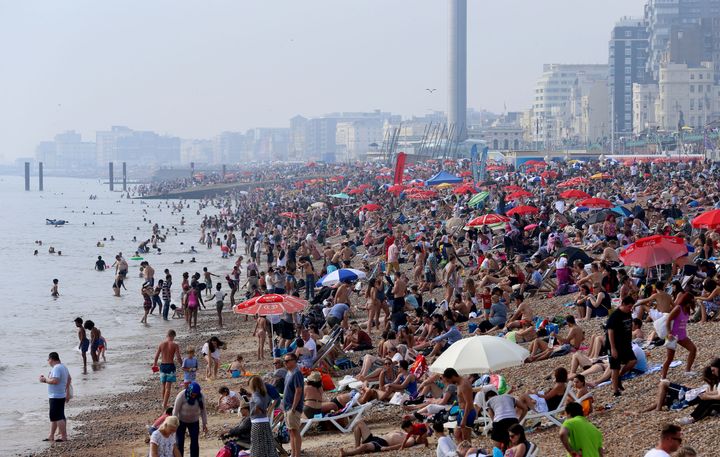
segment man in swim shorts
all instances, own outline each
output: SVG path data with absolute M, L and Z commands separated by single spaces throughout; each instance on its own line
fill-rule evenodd
M 159 369 L 160 373 L 160 381 L 162 385 L 162 394 L 163 408 L 167 409 L 172 386 L 176 381 L 176 368 L 175 361 L 182 366 L 182 360 L 179 345 L 174 342 L 176 335 L 176 331 L 170 329 L 165 340 L 160 344 L 156 352 L 153 364 L 153 371 L 157 371 L 158 363 L 159 358 L 161 362 Z
M 83 326 L 83 318 L 77 317 L 74 321 L 78 331 L 79 344 L 78 348 L 81 352 L 83 361 L 83 373 L 87 375 L 87 353 L 90 345 L 90 341 L 87 337 L 85 328 Z

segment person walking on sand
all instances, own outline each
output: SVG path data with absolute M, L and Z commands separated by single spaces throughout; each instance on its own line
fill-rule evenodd
M 161 362 L 159 367 L 160 375 L 160 381 L 162 385 L 162 395 L 163 409 L 168 408 L 169 399 L 172 386 L 176 381 L 176 368 L 175 361 L 182 366 L 182 360 L 179 345 L 175 342 L 176 332 L 171 329 L 167 332 L 166 339 L 159 345 L 154 358 L 153 367 L 153 371 L 157 371 L 158 363 L 158 358 Z
M 667 336 L 665 346 L 667 351 L 665 360 L 661 370 L 661 380 L 666 379 L 670 365 L 674 359 L 675 354 L 678 344 L 688 350 L 688 355 L 685 376 L 691 377 L 697 374 L 691 370 L 697 353 L 697 348 L 687 334 L 687 323 L 689 319 L 693 314 L 695 309 L 695 298 L 691 292 L 681 292 L 676 299 L 674 307 L 669 314 L 665 322 Z
M 50 434 L 44 441 L 48 441 L 52 443 L 56 441 L 60 442 L 67 441 L 67 421 L 65 415 L 65 405 L 70 399 L 71 383 L 72 379 L 68 369 L 61 362 L 57 352 L 51 352 L 48 357 L 48 363 L 52 368 L 48 376 L 40 375 L 39 382 L 48 384 L 49 412 L 49 418 L 51 423 Z M 58 431 L 60 434 L 60 439 L 54 439 Z
M 202 431 L 206 436 L 208 432 L 207 425 L 207 410 L 204 397 L 201 391 L 201 387 L 197 382 L 193 382 L 182 391 L 178 393 L 175 400 L 173 410 L 173 414 L 177 416 L 179 420 L 179 426 L 176 433 L 177 446 L 182 457 L 184 454 L 184 446 L 186 429 L 190 438 L 190 457 L 200 457 L 200 451 L 199 444 L 200 422 L 202 420 Z

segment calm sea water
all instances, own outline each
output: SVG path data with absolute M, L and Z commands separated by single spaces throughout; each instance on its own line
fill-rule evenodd
M 178 297 L 182 271 L 199 271 L 205 264 L 213 271 L 224 274 L 226 268 L 217 254 L 198 246 L 200 216 L 196 214 L 197 204 L 191 202 L 190 208 L 173 215 L 164 202 L 120 199 L 120 192 L 111 192 L 98 181 L 69 178 L 45 178 L 45 192 L 37 192 L 37 179 L 33 181 L 31 193 L 24 191 L 23 178 L 0 176 L 0 199 L 3 215 L 0 219 L 0 277 L 4 299 L 0 301 L 2 316 L 0 327 L 0 374 L 3 381 L 3 400 L 0 404 L 0 455 L 10 455 L 37 447 L 48 430 L 46 386 L 37 382 L 38 375 L 49 372 L 46 362 L 49 351 L 57 351 L 71 372 L 78 405 L 88 405 L 95 396 L 131 389 L 134 381 L 149 375 L 154 349 L 169 327 L 181 329 L 179 322 L 166 323 L 156 316 L 150 316 L 148 327 L 139 323 L 142 313 L 142 301 L 140 296 L 139 261 L 131 261 L 126 291 L 120 299 L 112 295 L 113 270 L 94 272 L 94 261 L 99 254 L 110 263 L 119 251 L 128 258 L 134 253 L 140 240 L 150 237 L 151 225 L 144 217 L 167 227 L 176 226 L 182 233 L 171 235 L 162 246 L 163 255 L 148 254 L 146 258 L 156 270 L 156 280 L 161 278 L 163 269 L 169 267 L 174 278 L 173 299 Z M 94 321 L 108 341 L 107 362 L 94 369 L 89 366 L 87 375 L 82 375 L 82 363 L 73 319 L 78 316 Z M 45 218 L 67 219 L 70 224 L 57 228 L 45 224 Z M 53 278 L 59 279 L 60 297 L 54 300 L 49 294 Z M 187 262 L 193 255 L 198 259 L 198 265 L 173 265 L 181 258 Z M 62 252 L 62 256 L 48 254 L 50 245 Z M 104 247 L 96 247 L 96 242 L 115 236 L 115 241 L 104 241 Z M 200 253 L 189 255 L 190 245 L 195 245 Z M 181 215 L 187 220 L 185 226 L 180 226 Z M 91 194 L 98 195 L 96 200 L 88 199 Z M 42 246 L 36 246 L 35 240 L 42 240 Z

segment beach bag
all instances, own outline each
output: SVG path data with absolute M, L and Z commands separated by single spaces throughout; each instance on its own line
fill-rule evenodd
M 282 444 L 286 444 L 289 443 L 290 439 L 289 432 L 284 422 L 282 422 L 278 427 L 278 429 L 276 433 L 276 441 Z
M 412 365 L 409 367 L 409 371 L 417 377 L 415 378 L 420 378 L 428 371 L 428 367 L 426 359 L 424 355 L 419 354 L 416 358 Z
M 324 391 L 328 392 L 334 390 L 336 386 L 335 385 L 330 375 L 326 373 L 321 373 L 321 380 L 323 388 Z
M 344 357 L 342 358 L 338 358 L 335 362 L 335 366 L 340 370 L 346 370 L 352 368 L 356 366 L 349 358 Z M 327 390 L 333 390 L 331 389 L 324 389 Z
M 667 331 L 666 326 L 668 314 L 662 314 L 664 315 L 653 322 L 653 326 L 658 337 L 659 338 L 663 339 L 667 337 Z
M 396 392 L 390 400 L 389 403 L 395 405 L 403 405 L 404 402 L 410 399 L 409 395 L 403 392 Z

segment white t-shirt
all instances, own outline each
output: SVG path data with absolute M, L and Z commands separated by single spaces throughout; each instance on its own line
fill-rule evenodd
M 504 419 L 517 418 L 517 414 L 515 408 L 515 399 L 511 395 L 503 394 L 490 398 L 487 403 L 488 407 L 493 410 L 494 415 L 493 422 L 498 422 Z
M 150 442 L 156 444 L 158 449 L 158 457 L 174 457 L 173 450 L 176 443 L 176 435 L 174 432 L 167 437 L 163 436 L 160 430 L 156 430 L 150 437 Z
M 662 450 L 658 449 L 652 449 L 646 453 L 644 457 L 672 457 L 668 453 Z

